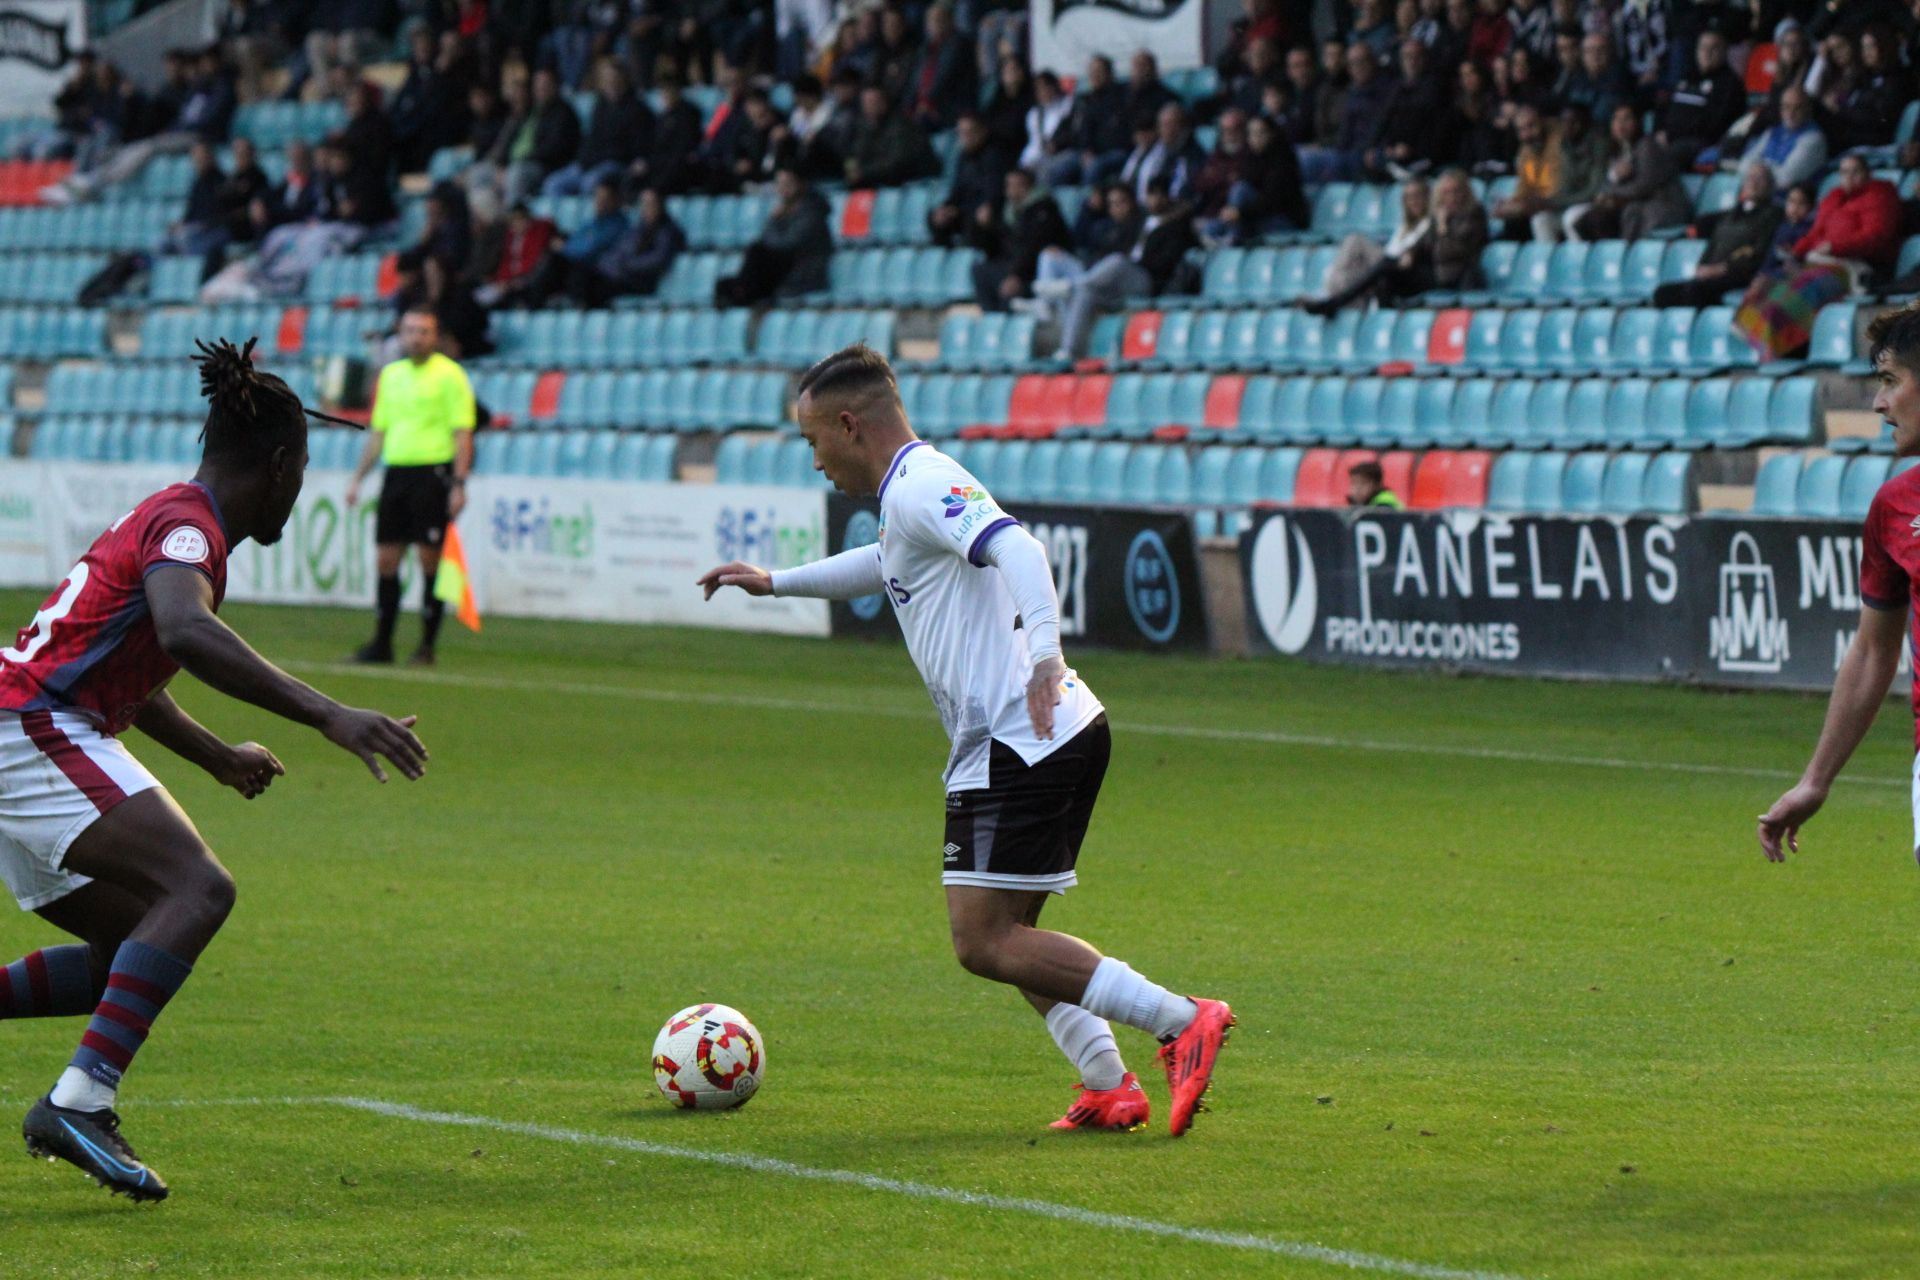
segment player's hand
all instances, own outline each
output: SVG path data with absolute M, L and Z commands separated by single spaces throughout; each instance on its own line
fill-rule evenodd
M 464 483 L 456 482 L 450 488 L 448 507 L 449 513 L 449 522 L 456 520 L 464 510 L 467 504 L 467 497 Z
M 1782 795 L 1758 820 L 1758 836 L 1761 847 L 1769 861 L 1784 862 L 1788 851 L 1798 852 L 1798 830 L 1819 811 L 1827 797 L 1827 791 L 1802 781 Z
M 231 787 L 249 800 L 264 792 L 275 777 L 284 776 L 286 770 L 271 751 L 257 743 L 248 742 L 231 748 L 227 757 L 208 771 L 221 785 Z
M 1063 657 L 1057 655 L 1040 660 L 1035 666 L 1027 687 L 1027 707 L 1036 737 L 1043 741 L 1049 741 L 1053 738 L 1054 710 L 1062 699 L 1060 686 L 1066 675 L 1067 669 Z
M 389 778 L 380 763 L 382 756 L 412 781 L 424 775 L 428 752 L 411 730 L 417 722 L 417 716 L 394 719 L 376 711 L 341 707 L 318 727 L 327 739 L 363 760 L 376 780 L 384 784 Z
M 698 583 L 704 590 L 704 599 L 710 600 L 720 588 L 728 586 L 738 587 L 750 596 L 763 597 L 773 595 L 772 575 L 767 571 L 751 564 L 735 561 L 710 570 L 699 579 Z
M 344 500 L 349 509 L 358 505 L 360 495 L 360 488 L 359 481 L 355 480 L 350 482 L 345 491 Z

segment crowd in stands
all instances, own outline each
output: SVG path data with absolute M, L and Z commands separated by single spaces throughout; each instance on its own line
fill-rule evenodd
M 1664 286 L 1664 305 L 1697 305 L 1738 294 L 1740 332 L 1769 356 L 1804 345 L 1815 309 L 1838 296 L 1891 285 L 1899 245 L 1920 214 L 1879 171 L 1920 166 L 1920 142 L 1895 143 L 1902 116 L 1920 95 L 1920 0 L 1757 0 L 1743 5 L 1660 0 L 1358 0 L 1334 34 L 1314 28 L 1312 7 L 1292 0 L 1245 0 L 1208 96 L 1182 100 L 1147 52 L 1090 60 L 1074 81 L 1027 67 L 1022 11 L 975 0 L 854 4 L 825 0 L 647 0 L 507 5 L 478 0 L 233 0 L 216 46 L 169 55 L 162 87 L 143 95 L 106 60 L 83 55 L 50 127 L 21 146 L 26 155 L 73 158 L 74 173 L 44 194 L 52 202 L 91 200 L 167 152 L 191 153 L 195 176 L 184 210 L 153 247 L 203 258 L 207 300 L 270 297 L 292 290 L 317 258 L 352 247 L 394 221 L 399 177 L 436 167 L 426 229 L 401 257 L 402 298 L 443 308 L 443 328 L 468 350 L 484 350 L 488 308 L 602 305 L 653 289 L 689 244 L 664 197 L 751 192 L 773 197 L 764 230 L 714 292 L 723 306 L 791 299 L 825 288 L 834 237 L 824 185 L 871 188 L 940 179 L 946 189 L 926 218 L 933 243 L 979 249 L 973 289 L 983 309 L 1027 309 L 1060 323 L 1060 355 L 1079 356 L 1098 313 L 1199 283 L 1191 251 L 1311 231 L 1311 189 L 1333 180 L 1400 184 L 1401 219 L 1389 241 L 1343 244 L 1316 310 L 1475 287 L 1486 242 L 1704 237 L 1709 249 L 1693 279 Z M 314 148 L 290 147 L 278 178 L 241 145 L 221 160 L 239 104 L 271 95 L 341 105 L 340 125 Z M 1684 178 L 1714 171 L 1740 175 L 1736 207 L 1698 220 Z M 560 227 L 534 210 L 538 197 L 590 199 L 580 225 Z M 385 92 L 363 73 L 371 60 L 404 63 L 397 87 Z M 1483 180 L 1506 176 L 1513 189 L 1485 205 Z M 1070 219 L 1054 192 L 1086 187 Z M 465 148 L 457 170 L 437 166 L 447 148 Z

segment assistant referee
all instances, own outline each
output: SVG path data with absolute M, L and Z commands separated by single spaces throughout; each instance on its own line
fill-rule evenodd
M 439 325 L 434 312 L 421 310 L 403 314 L 398 332 L 404 357 L 384 367 L 378 377 L 370 434 L 345 497 L 350 508 L 358 504 L 362 482 L 378 462 L 386 466 L 376 517 L 378 587 L 376 634 L 351 659 L 363 663 L 390 663 L 394 660 L 393 639 L 401 599 L 400 568 L 407 546 L 416 548 L 423 586 L 421 644 L 409 661 L 417 665 L 432 665 L 444 607 L 433 591 L 445 529 L 465 506 L 465 483 L 472 466 L 475 401 L 467 375 L 459 364 L 439 351 Z

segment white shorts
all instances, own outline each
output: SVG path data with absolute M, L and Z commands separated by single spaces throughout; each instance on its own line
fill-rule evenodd
M 90 878 L 63 870 L 63 861 L 73 841 L 97 819 L 130 796 L 160 785 L 116 738 L 101 733 L 88 719 L 68 712 L 0 712 L 0 878 L 24 910 L 33 910 L 59 899 L 89 882 Z

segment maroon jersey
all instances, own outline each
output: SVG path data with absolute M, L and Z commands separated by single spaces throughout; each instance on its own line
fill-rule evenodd
M 1920 582 L 1920 466 L 1893 477 L 1880 488 L 1871 505 L 1864 525 L 1860 586 L 1862 601 L 1871 608 L 1909 610 L 1916 582 Z M 1909 612 L 1910 650 L 1920 659 L 1920 621 Z M 1913 694 L 1916 723 L 1916 749 L 1920 751 L 1920 680 L 1916 680 Z
M 144 593 L 145 575 L 163 564 L 184 564 L 203 572 L 212 583 L 216 609 L 224 596 L 229 547 L 217 506 L 204 486 L 192 482 L 173 485 L 149 497 L 100 536 L 11 646 L 0 650 L 0 709 L 15 711 L 66 711 L 83 715 L 111 735 L 123 731 L 179 669 L 159 645 Z

